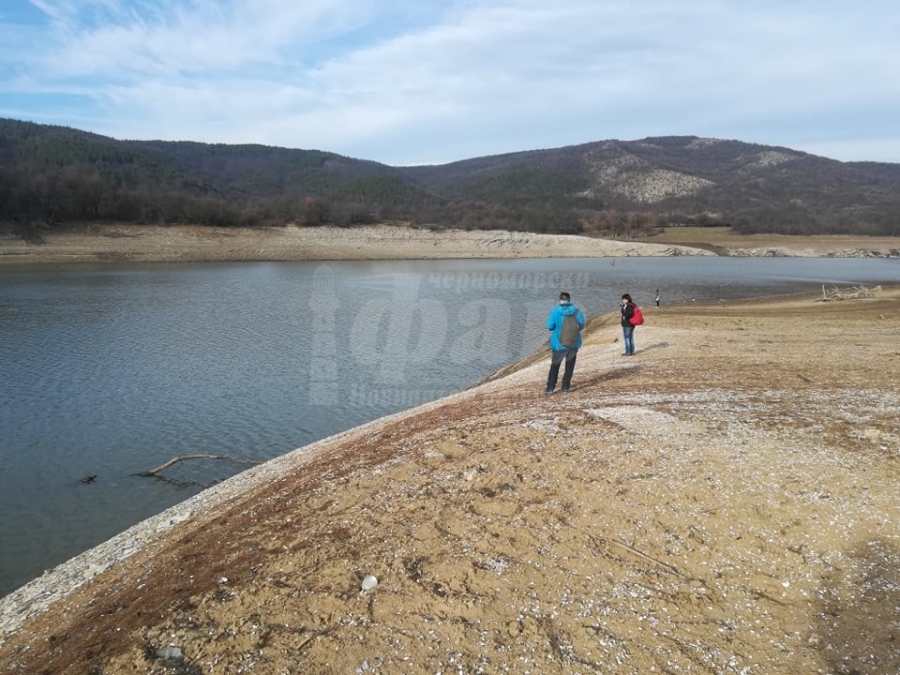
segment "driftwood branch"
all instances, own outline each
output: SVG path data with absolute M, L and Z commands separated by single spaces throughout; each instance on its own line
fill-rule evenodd
M 187 460 L 202 459 L 223 460 L 245 465 L 251 465 L 260 464 L 260 461 L 248 460 L 240 460 L 228 456 L 205 453 L 190 455 L 178 456 L 151 470 L 139 473 L 138 475 L 146 477 L 153 476 L 176 464 Z
M 878 292 L 882 291 L 882 287 L 878 286 L 871 288 L 860 286 L 849 289 L 840 289 L 834 286 L 831 291 L 826 290 L 824 283 L 822 289 L 822 297 L 820 301 L 825 302 L 835 300 L 848 300 L 874 297 Z
M 680 572 L 673 566 L 650 556 L 627 544 L 617 539 L 606 537 L 599 535 L 593 535 L 596 539 L 610 544 L 614 544 L 630 552 L 640 558 L 657 565 L 669 572 L 685 579 L 694 580 L 694 578 Z

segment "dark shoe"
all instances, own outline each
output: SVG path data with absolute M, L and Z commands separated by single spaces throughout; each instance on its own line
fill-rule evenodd
M 554 393 L 554 389 L 553 389 L 548 388 L 544 390 L 543 393 L 545 395 L 553 394 Z
M 564 387 L 559 391 L 562 393 L 568 393 L 570 392 L 570 388 L 568 387 Z

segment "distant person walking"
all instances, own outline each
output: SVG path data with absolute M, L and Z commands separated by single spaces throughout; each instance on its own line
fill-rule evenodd
M 658 308 L 659 307 L 661 298 L 659 289 L 656 290 L 655 303 Z
M 543 393 L 548 395 L 554 393 L 558 378 L 560 366 L 565 360 L 565 366 L 561 388 L 560 392 L 565 393 L 570 390 L 572 377 L 574 372 L 578 350 L 582 343 L 581 331 L 585 325 L 584 314 L 571 303 L 569 293 L 563 291 L 559 296 L 558 305 L 551 311 L 546 323 L 546 327 L 550 332 L 551 362 L 546 387 Z
M 621 323 L 623 330 L 625 350 L 622 356 L 630 356 L 634 355 L 634 339 L 633 341 L 634 325 L 632 322 L 635 314 L 635 306 L 629 293 L 624 293 L 621 299 Z

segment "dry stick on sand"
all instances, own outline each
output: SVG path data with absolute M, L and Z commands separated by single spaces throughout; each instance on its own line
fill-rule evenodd
M 233 462 L 238 464 L 251 465 L 261 464 L 261 462 L 253 460 L 240 460 L 227 456 L 206 453 L 200 454 L 180 456 L 176 457 L 157 467 L 148 471 L 139 473 L 138 475 L 147 477 L 156 475 L 173 465 L 187 460 L 198 459 L 203 459 L 224 460 Z
M 877 286 L 873 288 L 868 288 L 864 286 L 859 286 L 849 290 L 842 290 L 835 286 L 830 294 L 826 290 L 824 283 L 822 289 L 823 296 L 821 299 L 822 303 L 832 300 L 842 300 L 866 298 L 873 298 L 877 293 L 882 291 L 882 286 Z
M 647 561 L 654 563 L 671 573 L 688 580 L 693 580 L 702 581 L 702 580 L 686 575 L 677 570 L 674 566 L 668 564 L 650 556 L 623 542 L 617 539 L 606 537 L 599 535 L 594 535 L 592 537 L 601 541 L 617 545 L 623 548 L 637 556 Z

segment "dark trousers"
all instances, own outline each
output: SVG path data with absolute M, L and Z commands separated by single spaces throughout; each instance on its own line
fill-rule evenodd
M 552 355 L 546 388 L 549 390 L 555 389 L 558 378 L 560 366 L 563 360 L 565 360 L 565 366 L 562 383 L 562 389 L 568 389 L 570 386 L 575 367 L 578 349 L 567 349 L 569 350 L 552 351 Z

